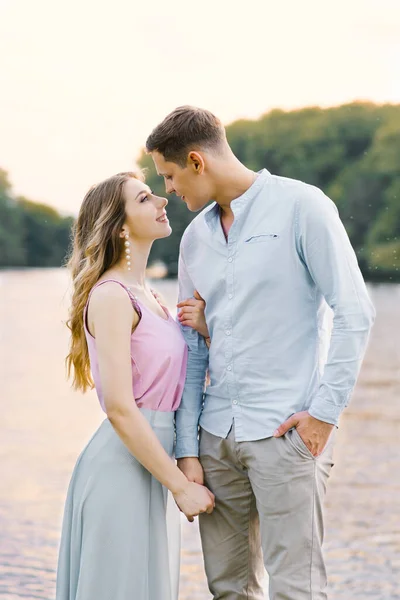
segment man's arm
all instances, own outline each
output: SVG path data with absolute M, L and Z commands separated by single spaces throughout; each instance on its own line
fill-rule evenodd
M 375 310 L 370 299 L 353 249 L 334 203 L 319 190 L 312 190 L 310 197 L 298 203 L 297 225 L 297 241 L 299 253 L 317 287 L 321 292 L 334 314 L 333 326 L 328 356 L 319 388 L 309 407 L 308 411 L 291 416 L 276 432 L 280 436 L 295 425 L 313 454 L 318 455 L 325 445 L 333 425 L 337 425 L 340 415 L 348 403 L 357 379 L 368 341 L 369 333 L 375 318 Z
M 176 415 L 176 458 L 180 459 L 186 457 L 198 457 L 199 450 L 198 445 L 198 424 L 202 408 L 206 374 L 208 363 L 208 350 L 204 338 L 193 328 L 180 325 L 181 329 L 188 348 L 188 358 L 186 379 L 181 403 Z M 179 302 L 193 296 L 195 288 L 190 278 L 185 264 L 181 244 L 178 273 L 179 293 Z
M 358 376 L 367 345 L 369 334 L 375 318 L 375 310 L 369 296 L 353 249 L 334 203 L 320 191 L 299 213 L 299 241 L 304 261 L 316 285 L 333 311 L 334 315 L 330 346 L 327 360 L 318 391 L 312 401 L 308 413 L 317 419 L 336 425 L 343 409 L 347 406 Z

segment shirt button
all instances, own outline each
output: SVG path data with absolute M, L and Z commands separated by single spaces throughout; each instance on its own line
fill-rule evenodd
M 238 401 L 237 400 L 233 400 L 233 404 L 236 405 L 238 404 Z
M 228 371 L 231 371 L 232 370 L 232 366 L 230 364 L 227 368 Z
M 227 336 L 231 335 L 231 331 L 230 330 L 226 330 L 226 335 L 229 335 Z
M 228 297 L 230 299 L 234 298 L 233 297 L 233 294 L 229 294 Z
M 233 260 L 232 256 L 231 258 L 230 256 L 228 259 L 228 263 L 229 261 L 231 263 Z

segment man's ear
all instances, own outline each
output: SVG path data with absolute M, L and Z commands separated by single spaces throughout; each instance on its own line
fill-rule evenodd
M 188 155 L 188 166 L 192 168 L 197 174 L 200 174 L 204 172 L 205 164 L 203 156 L 198 152 L 196 151 L 191 151 Z

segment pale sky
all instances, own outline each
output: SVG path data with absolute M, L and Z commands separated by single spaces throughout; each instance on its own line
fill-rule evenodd
M 275 107 L 290 109 L 311 105 L 330 106 L 359 99 L 380 102 L 400 102 L 400 0 L 163 0 L 0 0 L 0 167 L 8 170 L 15 192 L 52 205 L 64 212 L 75 214 L 86 191 L 94 183 L 118 171 L 131 169 L 151 129 L 172 109 L 183 104 L 191 104 L 210 109 L 226 123 L 242 117 L 255 118 Z

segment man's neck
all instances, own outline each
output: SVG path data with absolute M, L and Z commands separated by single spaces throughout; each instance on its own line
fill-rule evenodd
M 257 176 L 255 172 L 249 169 L 233 156 L 232 158 L 224 162 L 218 166 L 218 174 L 216 179 L 214 200 L 219 204 L 222 212 L 225 216 L 229 217 L 231 212 L 230 206 L 231 202 L 245 193 L 251 186 L 254 182 Z
M 220 211 L 221 226 L 225 236 L 225 239 L 228 240 L 229 231 L 233 224 L 234 219 L 235 221 L 235 216 L 231 210 L 232 209 L 229 209 L 229 213 Z
M 231 203 L 245 193 L 255 181 L 257 174 L 246 167 L 235 157 L 233 156 L 219 165 L 216 180 L 214 200 L 219 204 L 219 213 L 222 229 L 227 241 L 229 232 L 234 220 L 234 214 L 231 207 Z

